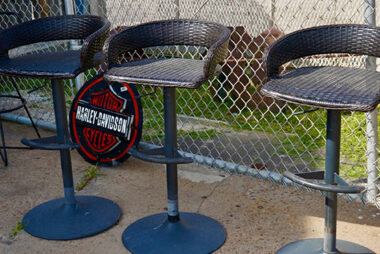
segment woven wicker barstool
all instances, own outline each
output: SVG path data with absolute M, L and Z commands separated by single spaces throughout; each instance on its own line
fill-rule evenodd
M 128 28 L 107 40 L 105 44 L 105 53 L 107 57 L 109 70 L 105 73 L 104 78 L 111 82 L 128 82 L 140 85 L 163 87 L 164 95 L 165 143 L 163 148 L 142 151 L 136 148 L 130 150 L 131 155 L 146 161 L 167 164 L 167 174 L 168 212 L 156 214 L 140 219 L 129 226 L 123 233 L 122 240 L 127 249 L 134 253 L 209 253 L 217 249 L 224 243 L 226 234 L 222 225 L 215 220 L 206 216 L 195 213 L 178 213 L 178 202 L 177 164 L 191 163 L 193 159 L 182 157 L 177 150 L 176 103 L 175 91 L 177 87 L 195 89 L 212 77 L 220 70 L 219 63 L 226 57 L 229 38 L 229 30 L 225 27 L 215 23 L 190 20 L 169 20 L 148 23 Z M 179 50 L 182 46 L 198 46 L 207 48 L 207 54 L 203 60 L 178 58 L 141 59 L 118 64 L 118 60 L 121 54 L 132 54 L 136 50 L 151 47 L 159 47 L 162 46 L 178 46 Z
M 341 125 L 341 110 L 370 112 L 377 106 L 380 100 L 380 73 L 371 70 L 341 67 L 307 67 L 299 68 L 284 74 L 279 74 L 279 67 L 292 60 L 307 56 L 336 53 L 366 55 L 380 57 L 380 28 L 363 25 L 330 25 L 301 30 L 290 34 L 276 41 L 268 50 L 266 57 L 266 63 L 268 79 L 268 83 L 263 87 L 262 91 L 265 95 L 293 103 L 327 109 L 326 159 L 325 171 L 308 173 L 294 174 L 287 171 L 283 175 L 296 183 L 318 190 L 326 192 L 325 205 L 325 231 L 323 239 L 311 239 L 301 240 L 288 244 L 277 251 L 278 254 L 304 254 L 373 253 L 372 251 L 360 245 L 350 242 L 336 239 L 337 209 L 337 193 L 360 193 L 363 189 L 359 187 L 347 185 L 339 175 L 340 137 Z M 324 180 L 324 183 L 318 183 L 310 179 Z
M 60 154 L 64 188 L 64 198 L 52 200 L 35 207 L 25 215 L 22 222 L 26 231 L 35 236 L 47 239 L 63 240 L 80 238 L 95 234 L 108 228 L 118 221 L 121 211 L 117 204 L 107 199 L 93 196 L 79 196 L 75 197 L 74 192 L 70 149 L 76 148 L 80 145 L 71 142 L 68 131 L 63 79 L 70 79 L 75 77 L 80 73 L 99 64 L 102 58 L 100 53 L 104 42 L 108 34 L 110 23 L 103 17 L 78 15 L 61 16 L 37 19 L 13 26 L 8 29 L 0 31 L 0 74 L 16 77 L 37 78 L 51 79 L 52 90 L 57 132 L 56 136 L 31 140 L 23 139 L 22 143 L 34 149 L 59 150 Z M 83 40 L 82 49 L 53 52 L 37 52 L 16 57 L 8 57 L 8 51 L 18 47 L 39 42 L 62 40 L 73 40 L 78 39 Z

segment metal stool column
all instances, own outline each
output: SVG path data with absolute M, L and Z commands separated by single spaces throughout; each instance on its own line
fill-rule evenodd
M 164 111 L 165 133 L 165 156 L 169 158 L 175 158 L 177 150 L 177 142 L 176 109 L 175 88 L 164 88 Z M 168 207 L 167 205 L 168 213 L 168 218 L 169 222 L 175 222 L 179 220 L 178 197 L 178 189 L 177 168 L 177 164 L 173 163 L 169 163 L 166 165 L 167 171 L 167 187 Z
M 360 245 L 350 242 L 336 239 L 337 225 L 337 191 L 326 191 L 325 204 L 325 221 L 324 238 L 309 239 L 296 241 L 285 246 L 278 250 L 275 254 L 357 254 L 373 254 L 372 251 Z M 341 121 L 341 111 L 335 110 L 327 110 L 327 122 L 326 145 L 325 177 L 326 185 L 336 185 L 336 177 L 339 173 L 340 145 Z
M 65 144 L 68 142 L 69 138 L 67 119 L 66 109 L 65 104 L 65 97 L 63 87 L 63 80 L 52 80 L 52 90 L 54 105 L 54 109 L 56 121 L 57 139 L 57 144 Z M 72 169 L 70 150 L 66 149 L 62 149 L 60 152 L 60 156 L 62 173 L 64 188 L 65 205 L 73 205 L 76 203 L 74 193 Z
M 340 145 L 341 117 L 341 112 L 339 111 L 327 110 L 327 117 L 326 150 L 325 173 L 325 183 L 335 185 L 335 173 L 339 174 Z M 337 192 L 327 192 L 325 199 L 325 225 L 324 238 L 323 251 L 327 253 L 338 253 L 336 246 L 336 235 L 337 213 Z
M 35 236 L 46 239 L 65 240 L 81 238 L 101 232 L 115 224 L 119 218 L 121 213 L 119 206 L 110 200 L 99 197 L 91 196 L 81 196 L 75 197 L 74 193 L 72 169 L 70 151 L 70 138 L 69 138 L 63 80 L 53 79 L 52 83 L 53 97 L 57 131 L 57 146 L 62 146 L 53 150 L 60 150 L 60 154 L 65 197 L 47 202 L 40 205 L 29 211 L 24 217 L 22 222 L 24 226 L 25 231 Z
M 164 87 L 165 148 L 165 157 L 168 157 L 167 168 L 168 213 L 162 213 L 153 215 L 140 219 L 129 226 L 124 232 L 122 236 L 122 240 L 127 249 L 136 254 L 156 253 L 175 254 L 192 254 L 196 253 L 203 254 L 210 253 L 217 249 L 224 243 L 226 236 L 225 230 L 221 224 L 215 220 L 209 217 L 195 213 L 179 213 L 178 208 L 178 195 L 177 166 L 178 162 L 173 161 L 178 157 L 177 144 L 176 109 L 175 88 L 170 88 Z M 169 159 L 174 159 L 171 163 Z

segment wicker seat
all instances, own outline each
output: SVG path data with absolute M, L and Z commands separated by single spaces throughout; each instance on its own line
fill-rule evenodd
M 101 232 L 115 224 L 119 218 L 121 213 L 119 206 L 110 200 L 93 196 L 75 196 L 74 192 L 70 150 L 79 146 L 70 141 L 67 121 L 65 96 L 63 79 L 73 78 L 83 71 L 96 66 L 101 58 L 101 50 L 108 33 L 110 24 L 105 18 L 88 15 L 69 15 L 37 19 L 19 24 L 0 32 L 0 74 L 16 77 L 45 78 L 51 79 L 52 91 L 57 132 L 57 136 L 43 138 L 32 140 L 23 139 L 22 143 L 32 148 L 37 149 L 55 150 L 60 152 L 61 165 L 64 189 L 64 197 L 43 203 L 29 211 L 24 217 L 22 221 L 25 231 L 40 238 L 60 240 L 76 239 L 92 235 Z M 76 51 L 68 50 L 53 52 L 34 52 L 30 54 L 10 57 L 9 50 L 22 46 L 40 42 L 58 41 L 61 40 L 83 40 L 81 49 Z
M 20 56 L 16 58 L 12 58 L 4 57 L 0 58 L 0 70 L 3 75 L 10 75 L 19 77 L 24 76 L 28 77 L 32 75 L 34 77 L 40 76 L 46 78 L 65 78 L 74 77 L 81 73 L 80 62 L 80 51 L 66 51 L 64 52 L 60 52 L 38 53 L 32 55 L 28 55 Z
M 380 47 L 377 46 L 380 39 L 380 28 L 365 26 L 367 25 L 331 25 L 306 29 L 288 35 L 280 39 L 268 49 L 266 57 L 267 73 L 269 82 L 262 89 L 263 94 L 292 102 L 329 109 L 363 111 L 371 111 L 379 102 L 379 87 L 376 80 L 379 76 L 377 72 L 352 68 L 334 67 L 309 67 L 297 69 L 286 74 L 279 75 L 278 72 L 281 65 L 298 58 L 308 56 L 320 54 L 343 53 L 376 56 L 380 56 Z
M 215 23 L 192 20 L 168 20 L 148 23 L 128 28 L 107 40 L 105 44 L 105 52 L 108 63 L 108 69 L 104 76 L 107 81 L 128 82 L 136 84 L 163 87 L 164 93 L 165 144 L 163 148 L 141 151 L 136 148 L 128 150 L 132 156 L 151 162 L 167 164 L 168 206 L 168 213 L 155 214 L 141 219 L 129 226 L 124 232 L 122 238 L 124 244 L 132 253 L 149 253 L 153 250 L 157 253 L 210 253 L 222 245 L 226 236 L 224 229 L 218 222 L 206 216 L 194 213 L 178 213 L 177 164 L 193 162 L 190 158 L 182 157 L 177 150 L 176 108 L 175 93 L 175 88 L 197 88 L 218 72 L 218 64 L 226 57 L 229 38 L 229 30 L 225 27 Z M 163 58 L 134 59 L 122 64 L 118 63 L 121 55 L 132 56 L 134 51 L 150 47 L 161 47 L 165 46 L 178 46 L 178 50 L 186 46 L 198 46 L 207 48 L 207 53 L 203 60 L 183 58 Z
M 204 61 L 193 59 L 169 58 L 171 59 L 146 59 L 138 61 L 132 61 L 117 66 L 113 66 L 112 69 L 107 72 L 107 76 L 108 80 L 117 81 L 121 79 L 126 80 L 119 77 L 128 77 L 128 82 L 139 84 L 145 84 L 154 86 L 171 87 L 193 88 L 197 88 L 209 79 L 209 75 L 204 72 Z M 192 72 L 188 72 L 190 68 Z
M 337 53 L 375 56 L 380 57 L 380 28 L 363 25 L 331 25 L 306 29 L 294 32 L 280 39 L 271 45 L 266 55 L 266 64 L 268 79 L 262 90 L 265 95 L 290 102 L 310 106 L 327 109 L 326 156 L 325 171 L 296 174 L 287 171 L 283 175 L 296 183 L 318 190 L 326 192 L 325 211 L 325 231 L 323 239 L 309 239 L 296 241 L 281 248 L 276 253 L 281 254 L 362 253 L 374 253 L 368 249 L 358 244 L 336 239 L 337 209 L 337 193 L 359 193 L 364 189 L 356 186 L 349 186 L 339 175 L 340 138 L 341 124 L 341 111 L 346 110 L 367 112 L 375 109 L 380 101 L 380 72 L 363 69 L 340 67 L 305 67 L 296 69 L 284 74 L 278 74 L 280 66 L 292 60 L 307 56 Z M 324 180 L 324 183 L 309 181 L 312 180 Z
M 277 78 L 274 78 L 264 87 L 263 92 L 268 94 L 278 99 L 322 108 L 368 112 L 374 109 L 380 101 L 380 73 L 370 70 L 339 67 L 308 67 L 294 70 Z
M 105 74 L 105 78 L 110 81 L 129 82 L 138 84 L 154 86 L 196 88 L 198 87 L 219 71 L 218 65 L 224 58 L 227 51 L 227 42 L 230 33 L 218 24 L 209 22 L 200 22 L 188 20 L 175 21 L 168 21 L 153 22 L 128 28 L 115 36 L 105 44 L 105 49 L 108 61 L 109 69 Z M 118 64 L 119 57 L 122 53 L 131 54 L 136 50 L 151 47 L 158 47 L 161 46 L 199 46 L 208 48 L 207 54 L 203 60 L 176 58 L 167 59 L 166 58 L 134 60 L 123 64 Z
M 101 17 L 86 15 L 68 15 L 39 19 L 26 22 L 0 32 L 0 74 L 11 76 L 39 78 L 73 78 L 83 71 L 92 67 L 100 63 L 98 57 L 109 30 L 110 23 Z M 44 42 L 58 40 L 69 40 L 72 39 L 80 39 L 84 40 L 80 51 L 47 52 L 49 53 L 38 52 L 28 55 L 9 57 L 8 51 L 18 47 L 40 42 Z

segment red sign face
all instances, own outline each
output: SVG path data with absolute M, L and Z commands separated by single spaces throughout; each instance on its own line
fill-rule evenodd
M 114 135 L 110 134 L 106 132 L 89 127 L 85 127 L 83 130 L 83 135 L 87 143 L 94 152 L 99 153 L 108 152 L 115 148 L 118 143 L 120 143 L 119 138 Z M 98 108 L 110 110 L 116 112 L 120 112 L 126 104 L 126 100 L 122 98 L 118 98 L 109 88 L 99 92 L 94 92 L 90 94 L 90 105 Z
M 121 110 L 126 101 L 124 100 L 126 99 L 118 98 L 112 91 L 111 93 L 110 89 L 106 89 L 106 90 L 99 92 L 95 92 L 90 95 L 90 104 L 97 107 L 110 110 L 117 112 L 121 112 Z
M 83 132 L 84 136 L 88 144 L 94 152 L 99 153 L 105 152 L 112 150 L 120 141 L 118 138 L 111 134 L 106 133 L 102 131 L 87 127 L 86 126 L 83 130 Z
M 141 137 L 142 121 L 142 112 L 141 103 L 138 97 L 138 93 L 135 87 L 129 84 L 112 83 L 111 85 L 104 81 L 101 75 L 85 83 L 74 98 L 70 112 L 70 128 L 73 141 L 82 144 L 78 151 L 87 161 L 94 164 L 99 163 L 103 165 L 115 165 L 120 163 L 130 156 L 126 153 L 132 145 L 139 141 Z

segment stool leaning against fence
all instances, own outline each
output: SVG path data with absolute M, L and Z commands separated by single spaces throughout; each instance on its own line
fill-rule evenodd
M 37 19 L 17 25 L 5 30 L 0 31 L 0 74 L 18 77 L 51 79 L 52 90 L 57 132 L 57 136 L 31 140 L 23 139 L 22 143 L 35 149 L 60 150 L 60 155 L 65 197 L 49 201 L 38 206 L 28 212 L 22 222 L 26 231 L 35 236 L 48 239 L 63 240 L 85 237 L 103 231 L 116 223 L 120 216 L 121 211 L 117 204 L 107 199 L 93 196 L 79 196 L 75 197 L 74 193 L 70 149 L 76 148 L 79 144 L 71 143 L 68 131 L 63 79 L 73 79 L 80 73 L 99 64 L 102 58 L 100 53 L 104 42 L 108 34 L 110 24 L 105 18 L 87 15 L 73 15 L 71 16 L 61 16 Z M 54 52 L 38 52 L 13 58 L 8 57 L 8 51 L 14 48 L 39 42 L 62 40 L 73 40 L 76 39 L 84 40 L 81 50 L 74 50 Z
M 104 76 L 105 80 L 120 82 L 130 82 L 134 84 L 163 87 L 164 93 L 164 108 L 165 144 L 163 148 L 142 151 L 137 148 L 130 150 L 131 155 L 146 161 L 167 164 L 168 213 L 160 213 L 143 218 L 135 222 L 124 231 L 122 238 L 124 244 L 132 253 L 190 253 L 209 253 L 217 249 L 224 243 L 226 234 L 222 225 L 215 220 L 206 216 L 195 213 L 178 213 L 177 164 L 191 163 L 193 159 L 182 157 L 177 150 L 176 97 L 175 88 L 185 88 L 196 89 L 220 71 L 219 63 L 226 57 L 230 31 L 225 27 L 216 23 L 191 20 L 169 20 L 148 23 L 128 28 L 107 40 L 105 44 L 105 52 L 108 62 L 108 70 Z M 118 65 L 120 55 L 124 53 L 132 53 L 139 49 L 160 46 L 178 46 L 179 51 L 183 46 L 198 46 L 207 48 L 207 55 L 202 59 L 166 58 L 151 58 L 131 61 Z
M 374 110 L 380 101 L 380 73 L 371 70 L 340 67 L 309 67 L 299 68 L 284 74 L 279 74 L 279 67 L 287 62 L 302 57 L 320 54 L 343 53 L 356 54 L 380 57 L 380 28 L 363 25 L 330 25 L 301 30 L 290 34 L 275 42 L 269 49 L 266 56 L 266 65 L 269 82 L 263 87 L 262 91 L 265 95 L 293 103 L 327 109 L 326 159 L 325 171 L 296 174 L 287 171 L 283 175 L 296 183 L 318 190 L 326 192 L 325 205 L 325 228 L 324 239 L 313 239 L 301 240 L 288 244 L 276 252 L 280 254 L 317 254 L 327 253 L 331 254 L 346 253 L 374 253 L 368 249 L 352 242 L 336 240 L 337 209 L 337 193 L 359 193 L 364 189 L 354 186 L 349 186 L 339 175 L 340 136 L 341 126 L 341 110 L 366 112 Z M 309 179 L 324 179 L 325 183 L 317 183 Z

